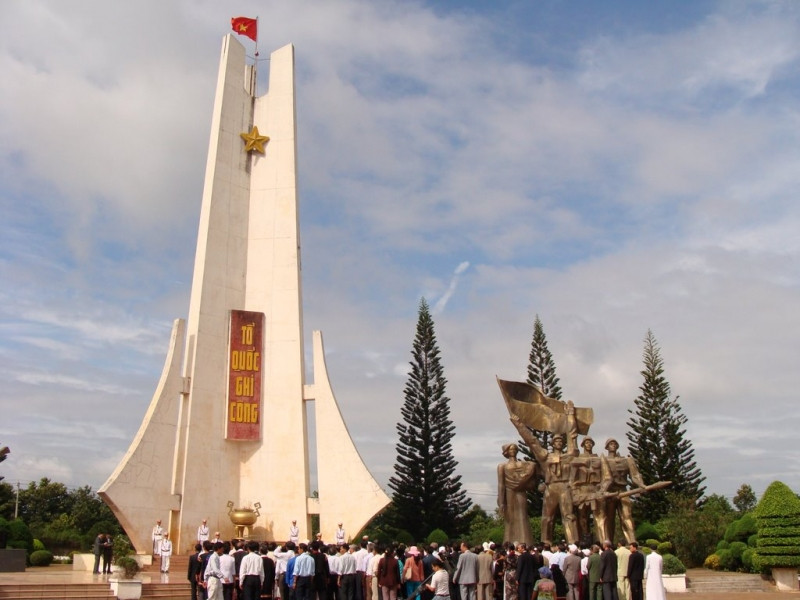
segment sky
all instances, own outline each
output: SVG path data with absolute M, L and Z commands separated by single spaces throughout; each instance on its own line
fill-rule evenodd
M 594 438 L 616 437 L 625 449 L 626 422 L 640 386 L 644 337 L 651 329 L 661 349 L 667 379 L 680 402 L 708 492 L 732 497 L 744 482 L 759 494 L 776 478 L 799 490 L 800 368 L 800 4 L 791 2 L 397 1 L 344 0 L 275 2 L 190 0 L 129 2 L 14 0 L 0 4 L 0 444 L 12 449 L 0 472 L 12 484 L 44 478 L 97 489 L 117 465 L 141 423 L 163 366 L 173 319 L 187 317 L 200 205 L 220 47 L 232 16 L 260 16 L 260 57 L 288 43 L 295 44 L 299 183 L 306 351 L 314 329 L 324 333 L 329 376 L 347 426 L 367 466 L 387 492 L 420 298 L 432 307 L 456 432 L 452 445 L 464 487 L 475 502 L 494 510 L 501 444 L 517 440 L 494 377 L 524 381 L 535 316 L 541 318 L 565 398 L 595 409 Z

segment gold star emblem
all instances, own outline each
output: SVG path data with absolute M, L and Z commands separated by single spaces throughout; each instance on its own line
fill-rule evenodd
M 265 153 L 264 145 L 269 141 L 270 137 L 260 135 L 257 126 L 253 126 L 251 132 L 240 133 L 240 137 L 245 141 L 245 152 L 250 152 L 254 151 L 263 154 Z

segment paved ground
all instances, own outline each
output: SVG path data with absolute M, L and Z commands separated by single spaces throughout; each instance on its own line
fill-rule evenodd
M 7 573 L 0 573 L 0 585 L 14 585 L 30 583 L 43 584 L 75 584 L 98 583 L 106 582 L 111 577 L 117 577 L 113 575 L 95 575 L 88 571 L 72 571 L 72 565 L 55 564 L 48 567 L 28 567 L 25 572 Z M 157 583 L 161 582 L 168 583 L 169 575 L 143 572 L 138 576 L 146 583 Z M 182 581 L 177 574 L 172 577 L 178 582 L 183 583 L 185 579 L 185 574 Z
M 0 573 L 0 585 L 11 585 L 29 583 L 49 583 L 56 584 L 79 583 L 98 583 L 107 581 L 110 576 L 106 575 L 95 575 L 87 571 L 72 571 L 72 565 L 51 565 L 50 567 L 28 568 L 24 573 Z M 763 600 L 788 600 L 794 598 L 800 598 L 800 590 L 791 592 L 735 593 L 726 592 L 712 593 L 667 593 L 668 600 Z M 144 572 L 139 575 L 145 583 L 170 583 L 170 578 L 176 583 L 185 583 L 185 577 L 182 573 L 170 575 Z

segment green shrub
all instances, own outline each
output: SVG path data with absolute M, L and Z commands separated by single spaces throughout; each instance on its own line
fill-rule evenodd
M 437 528 L 430 532 L 426 540 L 428 544 L 435 542 L 441 545 L 445 544 L 449 541 L 449 537 L 446 532 L 442 530 Z
M 724 540 L 720 540 L 717 544 L 716 546 L 716 550 L 720 550 L 727 549 L 730 547 L 730 543 L 728 541 Z
M 731 544 L 729 549 L 731 553 L 735 560 L 740 561 L 743 553 L 747 548 L 747 545 L 742 542 L 738 541 Z
M 38 550 L 31 553 L 30 560 L 31 566 L 38 567 L 43 567 L 48 566 L 52 563 L 53 559 L 53 554 L 46 550 Z
M 397 543 L 405 544 L 406 546 L 410 546 L 414 544 L 414 540 L 412 535 L 407 531 L 403 529 L 397 530 L 396 539 Z
M 112 556 L 117 557 L 121 557 L 128 556 L 134 553 L 134 550 L 128 538 L 124 535 L 117 535 L 112 538 Z
M 662 573 L 666 575 L 677 575 L 686 573 L 686 568 L 684 565 L 675 555 L 667 553 L 663 555 L 663 568 Z
M 123 556 L 115 560 L 115 562 L 123 571 L 126 579 L 133 579 L 136 574 L 140 571 L 140 567 L 137 561 L 132 556 Z
M 752 534 L 754 535 L 749 536 L 747 542 L 748 546 L 751 547 L 756 547 L 757 543 L 758 535 L 756 534 Z
M 715 553 L 708 556 L 703 563 L 703 567 L 707 569 L 717 570 L 721 570 L 720 559 L 718 554 Z
M 673 550 L 673 546 L 671 542 L 663 542 L 658 544 L 657 551 L 660 555 L 664 556 L 671 553 Z
M 744 571 L 750 573 L 757 572 L 754 566 L 755 548 L 749 547 L 742 552 L 741 560 Z
M 33 551 L 33 537 L 28 526 L 20 518 L 9 521 L 9 540 L 8 545 L 14 548 L 25 549 L 29 553 Z
M 731 553 L 730 549 L 723 549 L 716 552 L 719 557 L 720 569 L 728 571 L 735 571 L 738 566 L 738 564 L 736 560 Z
M 640 523 L 635 532 L 636 538 L 638 540 L 642 540 L 653 539 L 660 540 L 661 536 L 655 526 L 649 522 L 645 521 Z
M 754 511 L 758 528 L 757 550 L 752 564 L 760 571 L 774 567 L 800 567 L 800 538 L 797 534 L 797 528 L 800 524 L 800 500 L 789 487 L 777 480 L 768 487 Z
M 647 539 L 645 543 L 646 543 L 646 546 L 651 548 L 654 546 L 658 547 L 659 541 L 660 540 L 654 539 Z
M 44 544 L 39 540 L 34 538 L 33 543 L 33 551 L 44 550 L 46 549 Z

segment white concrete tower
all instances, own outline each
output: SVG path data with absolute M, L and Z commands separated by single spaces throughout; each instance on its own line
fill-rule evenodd
M 286 540 L 291 520 L 297 520 L 302 540 L 310 537 L 310 515 L 319 513 L 323 539 L 330 540 L 339 521 L 352 536 L 389 501 L 366 468 L 348 434 L 328 381 L 320 332 L 313 333 L 314 384 L 305 384 L 297 188 L 294 70 L 294 50 L 291 44 L 271 53 L 268 93 L 255 98 L 255 69 L 246 65 L 244 48 L 231 34 L 224 38 L 213 117 L 188 320 L 175 322 L 170 349 L 162 376 L 145 418 L 125 457 L 98 493 L 113 509 L 139 552 L 149 552 L 152 527 L 159 518 L 167 525 L 178 552 L 185 552 L 196 540 L 197 527 L 205 517 L 212 532 L 219 531 L 228 540 L 235 532 L 228 515 L 228 501 L 237 507 L 262 506 L 250 536 L 259 539 Z M 310 498 L 306 403 L 314 399 L 319 498 Z

